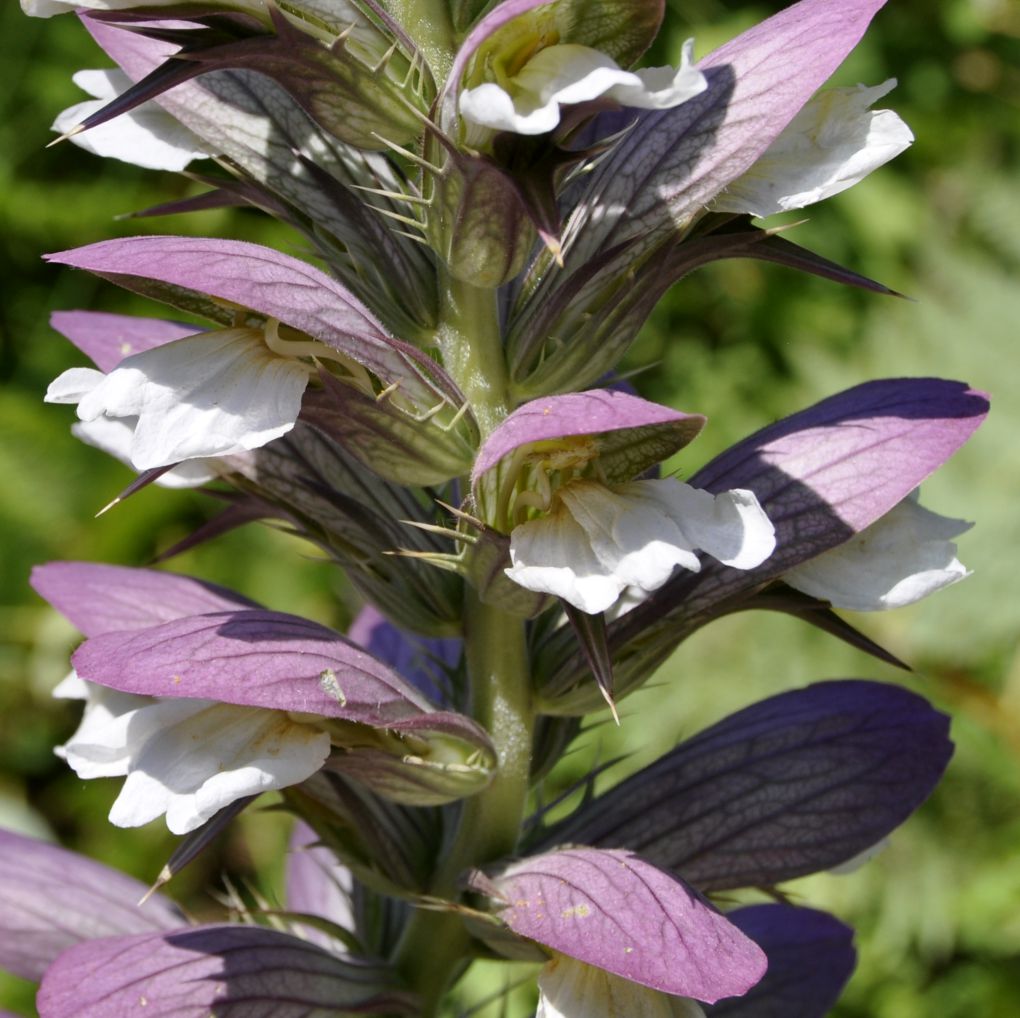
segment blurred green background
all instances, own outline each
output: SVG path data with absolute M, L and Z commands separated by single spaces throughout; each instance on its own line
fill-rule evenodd
M 709 427 L 676 465 L 686 474 L 746 432 L 860 380 L 907 374 L 961 378 L 992 393 L 994 413 L 980 434 L 923 489 L 927 506 L 978 523 L 961 541 L 961 557 L 975 575 L 933 599 L 893 615 L 858 617 L 855 623 L 917 669 L 898 673 L 788 618 L 742 615 L 714 624 L 684 645 L 654 685 L 625 702 L 621 730 L 600 724 L 586 734 L 563 774 L 578 773 L 590 759 L 629 755 L 605 780 L 616 781 L 696 729 L 764 695 L 820 678 L 863 676 L 905 683 L 953 714 L 957 754 L 939 791 L 875 861 L 850 876 L 824 875 L 790 885 L 795 900 L 830 908 L 858 928 L 861 965 L 836 1013 L 843 1018 L 963 1018 L 1020 1015 L 1020 589 L 1020 515 L 1013 500 L 1020 476 L 1020 379 L 1015 352 L 1020 304 L 1020 5 L 1008 0 L 893 0 L 836 79 L 842 85 L 899 78 L 899 87 L 885 100 L 913 126 L 918 142 L 904 156 L 852 190 L 815 208 L 789 237 L 917 299 L 882 299 L 757 263 L 733 262 L 707 268 L 676 287 L 649 322 L 629 361 L 659 366 L 636 379 L 645 396 L 709 415 Z M 47 836 L 151 881 L 174 843 L 159 822 L 139 831 L 115 831 L 105 819 L 117 782 L 80 783 L 51 753 L 75 726 L 77 707 L 49 699 L 77 636 L 29 592 L 26 580 L 32 564 L 60 557 L 143 565 L 212 512 L 207 498 L 151 488 L 97 521 L 92 514 L 130 480 L 127 470 L 68 436 L 71 411 L 40 402 L 48 381 L 82 359 L 46 325 L 51 309 L 80 307 L 149 313 L 153 309 L 86 275 L 44 267 L 39 254 L 118 235 L 155 231 L 267 238 L 265 221 L 246 212 L 124 222 L 116 217 L 194 190 L 190 182 L 96 159 L 68 145 L 46 152 L 52 117 L 79 98 L 69 73 L 105 62 L 73 17 L 30 20 L 9 0 L 0 12 L 0 223 L 0 375 L 4 384 L 0 412 L 0 505 L 0 824 Z M 341 575 L 289 539 L 265 529 L 250 528 L 174 561 L 173 568 L 235 587 L 272 606 L 342 626 L 353 607 Z M 198 913 L 215 913 L 214 890 L 223 870 L 274 895 L 285 823 L 277 814 L 251 812 L 219 846 L 180 878 L 180 891 Z M 674 7 L 656 57 L 673 60 L 684 38 L 696 35 L 699 54 L 784 5 L 733 0 L 690 0 Z M 0 981 L 0 1004 L 32 1015 L 32 986 Z M 295 238 L 275 231 L 272 242 L 300 252 Z

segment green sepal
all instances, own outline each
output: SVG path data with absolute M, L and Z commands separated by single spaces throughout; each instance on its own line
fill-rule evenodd
M 448 552 L 448 544 L 424 528 L 409 526 L 406 521 L 434 524 L 432 513 L 409 489 L 388 483 L 371 473 L 340 444 L 301 420 L 287 435 L 237 461 L 232 481 L 241 489 L 257 496 L 261 502 L 276 507 L 295 532 L 317 545 L 346 570 L 353 585 L 400 627 L 431 636 L 460 635 L 463 580 L 453 572 L 437 569 L 420 556 Z M 402 549 L 413 554 L 393 554 Z
M 342 384 L 323 369 L 319 377 L 323 388 L 306 393 L 302 411 L 304 419 L 342 446 L 356 459 L 383 479 L 397 484 L 425 486 L 438 485 L 469 472 L 479 440 L 476 424 L 470 414 L 449 406 L 438 405 L 434 414 L 418 418 L 400 407 L 398 400 L 385 396 L 374 398 L 349 385 Z
M 300 784 L 284 790 L 283 795 L 288 807 L 312 828 L 323 845 L 331 849 L 361 883 L 380 894 L 411 899 L 426 891 L 441 843 L 442 827 L 440 815 L 436 811 L 415 809 L 384 800 L 356 782 L 336 772 L 321 771 Z
M 475 543 L 464 554 L 465 573 L 469 582 L 476 590 L 480 600 L 519 618 L 534 618 L 553 602 L 548 595 L 530 591 L 505 576 L 505 569 L 510 565 L 508 537 L 486 526 L 478 533 Z
M 339 139 L 358 148 L 374 150 L 384 149 L 387 143 L 404 144 L 420 136 L 427 104 L 422 95 L 420 69 L 380 32 L 370 29 L 375 38 L 367 39 L 365 26 L 359 24 L 327 45 L 298 28 L 272 5 L 270 9 L 275 34 L 259 36 L 196 53 L 181 53 L 182 58 L 198 60 L 205 70 L 246 68 L 268 76 L 282 86 L 320 126 Z
M 477 794 L 491 782 L 497 763 L 495 751 L 483 732 L 466 718 L 454 713 L 434 715 L 434 726 L 414 732 L 370 729 L 363 725 L 340 722 L 329 723 L 331 741 L 342 748 L 330 757 L 326 768 L 361 783 L 383 799 L 409 806 L 438 806 Z

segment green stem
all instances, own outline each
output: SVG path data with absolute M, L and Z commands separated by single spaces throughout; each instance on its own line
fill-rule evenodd
M 431 892 L 438 897 L 456 901 L 462 873 L 514 852 L 526 806 L 531 761 L 533 716 L 529 664 L 522 621 L 469 595 L 465 616 L 465 642 L 468 673 L 472 694 L 471 715 L 486 728 L 497 750 L 498 768 L 490 787 L 463 803 L 458 829 L 447 856 L 435 874 Z M 421 1018 L 433 1018 L 446 989 L 462 971 L 468 959 L 469 937 L 459 914 L 418 910 L 406 927 L 395 959 L 410 988 L 422 997 Z
M 512 853 L 517 845 L 528 794 L 532 748 L 533 712 L 530 667 L 523 620 L 480 601 L 471 588 L 465 590 L 464 625 L 465 654 L 470 695 L 469 713 L 488 733 L 497 753 L 497 770 L 488 788 L 463 802 L 455 834 L 432 879 L 430 894 L 455 903 L 462 892 L 460 881 L 466 872 Z M 512 408 L 495 289 L 475 287 L 444 272 L 440 281 L 441 317 L 435 335 L 444 367 L 465 395 L 484 438 L 505 419 Z M 420 908 L 406 925 L 393 960 L 411 990 L 421 998 L 421 1018 L 436 1018 L 444 993 L 462 973 L 470 958 L 470 937 L 459 914 Z
M 442 318 L 435 333 L 445 368 L 466 396 L 484 437 L 490 433 L 508 414 L 512 408 L 495 289 L 474 287 L 447 274 L 442 283 Z

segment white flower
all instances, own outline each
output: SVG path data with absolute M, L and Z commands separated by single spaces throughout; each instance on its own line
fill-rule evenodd
M 751 569 L 766 559 L 775 548 L 774 528 L 751 491 L 734 490 L 715 495 L 671 479 L 639 480 L 611 488 L 594 481 L 576 480 L 559 489 L 549 513 L 512 529 L 510 544 L 511 566 L 505 574 L 528 590 L 553 594 L 591 615 L 609 609 L 629 586 L 650 593 L 666 583 L 676 566 L 696 572 L 700 570 L 699 548 L 732 568 Z
M 711 206 L 717 212 L 748 213 L 759 218 L 812 204 L 843 191 L 906 149 L 914 141 L 911 131 L 895 112 L 888 110 L 871 111 L 869 107 L 896 86 L 893 78 L 876 87 L 839 88 L 821 91 L 810 100 L 747 173 L 733 181 Z
M 87 422 L 76 422 L 71 429 L 73 435 L 86 444 L 99 449 L 129 466 L 133 466 L 131 459 L 131 448 L 138 421 L 137 417 L 115 418 L 101 416 Z M 229 466 L 217 458 L 198 458 L 186 461 L 160 475 L 153 483 L 167 488 L 180 489 L 201 486 L 229 471 Z
M 123 693 L 73 678 L 58 685 L 55 695 L 80 697 L 83 685 L 86 708 L 79 728 L 58 752 L 81 778 L 125 776 L 126 781 L 110 812 L 110 821 L 121 828 L 143 825 L 165 813 L 168 829 L 182 835 L 200 826 L 222 808 L 243 797 L 296 784 L 320 770 L 330 751 L 329 734 L 312 725 L 292 720 L 286 712 L 193 699 L 157 698 Z
M 692 999 L 666 994 L 563 955 L 557 955 L 542 970 L 538 978 L 540 995 L 536 1018 L 704 1018 L 704 1010 Z
M 181 171 L 194 159 L 212 154 L 195 135 L 154 102 L 147 102 L 136 108 L 92 129 L 69 137 L 73 143 L 97 155 L 113 158 L 149 169 Z M 95 98 L 77 104 L 63 111 L 53 123 L 52 129 L 64 135 L 131 86 L 132 82 L 120 69 L 78 71 L 73 77 L 74 84 Z
M 48 402 L 78 404 L 78 418 L 91 423 L 102 417 L 124 421 L 134 428 L 126 455 L 139 472 L 188 460 L 231 455 L 258 448 L 293 428 L 313 365 L 283 353 L 272 329 L 235 328 L 189 336 L 128 357 L 107 375 L 92 368 L 72 368 L 52 382 L 45 397 Z M 320 348 L 324 357 L 332 352 L 322 344 L 294 343 L 295 353 L 307 354 L 310 347 Z M 94 439 L 102 437 L 95 431 L 88 436 Z
M 118 719 L 138 708 L 152 702 L 151 698 L 117 691 L 86 682 L 73 671 L 52 691 L 55 698 L 85 700 L 85 710 L 79 727 L 66 745 L 54 748 L 56 755 L 66 760 L 79 777 L 86 779 L 123 775 L 127 774 L 125 757 L 126 749 L 124 733 L 119 730 Z
M 920 506 L 914 493 L 847 542 L 795 567 L 783 576 L 790 586 L 842 609 L 858 611 L 884 610 L 908 605 L 969 575 L 968 571 L 956 557 L 956 546 L 952 539 L 970 528 L 971 523 L 941 516 Z
M 627 106 L 651 109 L 664 109 L 679 105 L 703 91 L 708 86 L 703 75 L 690 65 L 694 40 L 689 40 L 684 46 L 680 69 L 662 67 L 631 71 L 622 70 L 607 54 L 583 45 L 564 44 L 545 47 L 527 61 L 518 73 L 501 84 L 487 82 L 461 92 L 459 102 L 460 115 L 470 123 L 495 130 L 534 136 L 551 131 L 560 123 L 560 106 L 581 103 L 603 97 Z

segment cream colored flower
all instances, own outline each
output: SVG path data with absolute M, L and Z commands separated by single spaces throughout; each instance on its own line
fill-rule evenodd
M 951 540 L 971 528 L 971 523 L 942 516 L 924 508 L 917 502 L 916 492 L 847 542 L 795 567 L 784 575 L 784 580 L 796 589 L 846 610 L 865 611 L 885 610 L 909 605 L 969 575 L 968 571 L 956 556 L 956 544 Z
M 666 994 L 563 955 L 557 955 L 543 969 L 538 978 L 540 995 L 536 1018 L 704 1018 L 704 1012 L 698 1003 L 688 998 Z
M 731 182 L 712 204 L 713 211 L 750 214 L 760 218 L 813 204 L 847 189 L 906 149 L 913 141 L 913 133 L 895 112 L 888 110 L 871 111 L 870 106 L 896 86 L 893 78 L 876 87 L 837 88 L 820 91 L 810 100 L 746 174 Z
M 677 69 L 665 67 L 626 71 L 606 54 L 583 45 L 560 44 L 544 47 L 528 60 L 517 74 L 501 82 L 487 82 L 460 92 L 459 113 L 469 123 L 494 130 L 529 135 L 547 133 L 559 125 L 562 106 L 574 105 L 600 98 L 612 100 L 624 106 L 651 109 L 664 109 L 677 106 L 703 91 L 707 85 L 704 76 L 691 65 L 693 39 L 684 45 L 681 66 Z
M 774 528 L 751 491 L 735 490 L 715 495 L 671 479 L 641 480 L 611 487 L 595 481 L 575 480 L 558 490 L 549 512 L 512 529 L 510 543 L 511 567 L 505 571 L 512 580 L 529 590 L 557 595 L 584 612 L 594 614 L 612 607 L 627 587 L 649 593 L 661 587 L 678 567 L 696 572 L 700 570 L 699 549 L 733 568 L 750 569 L 764 561 L 775 548 Z
M 48 402 L 78 404 L 78 418 L 87 423 L 104 418 L 127 422 L 132 430 L 127 455 L 132 466 L 142 471 L 190 460 L 232 455 L 262 446 L 292 429 L 300 411 L 302 396 L 314 366 L 296 356 L 289 356 L 272 329 L 235 328 L 193 335 L 127 357 L 108 374 L 89 368 L 71 368 L 52 382 L 45 397 Z M 313 346 L 327 357 L 333 352 L 322 344 L 294 343 L 295 354 L 307 354 Z M 86 440 L 102 437 L 89 434 Z
M 86 699 L 85 711 L 79 728 L 57 752 L 81 778 L 124 776 L 126 780 L 110 812 L 110 821 L 121 828 L 143 825 L 165 813 L 168 829 L 182 835 L 200 826 L 222 808 L 243 797 L 296 784 L 320 770 L 330 751 L 329 734 L 313 725 L 293 720 L 286 712 L 186 698 L 157 698 L 124 693 L 81 680 L 74 676 L 59 685 L 54 695 Z

